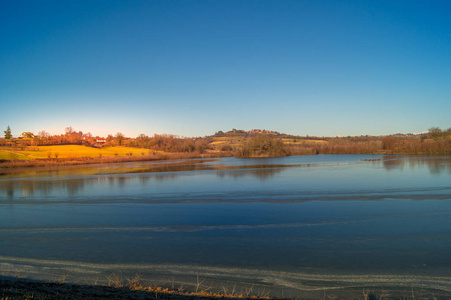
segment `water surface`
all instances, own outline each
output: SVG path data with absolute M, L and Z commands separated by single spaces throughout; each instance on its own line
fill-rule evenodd
M 270 286 L 275 290 L 309 291 L 358 284 L 426 285 L 451 292 L 448 282 L 451 274 L 451 160 L 446 157 L 347 155 L 320 155 L 263 159 L 237 159 L 233 158 L 114 164 L 64 168 L 0 175 L 0 270 L 3 274 L 17 272 L 32 277 L 40 278 L 69 269 L 74 278 L 120 270 L 180 278 L 189 275 L 199 274 L 229 282 L 250 282 Z

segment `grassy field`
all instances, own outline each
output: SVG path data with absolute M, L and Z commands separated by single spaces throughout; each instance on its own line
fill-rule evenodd
M 210 143 L 210 145 L 213 149 L 218 150 L 227 145 L 233 147 L 237 147 L 241 145 L 245 140 L 245 138 L 243 137 L 214 137 L 213 140 L 214 141 Z
M 282 137 L 282 141 L 284 144 L 295 145 L 300 145 L 308 143 L 311 144 L 315 144 L 313 143 L 320 144 L 327 144 L 328 142 L 324 140 L 303 139 L 301 139 L 283 138 Z
M 56 158 L 69 158 L 92 157 L 136 156 L 141 156 L 149 154 L 154 152 L 146 149 L 142 149 L 127 147 L 119 147 L 121 146 L 98 148 L 89 147 L 78 145 L 57 145 L 54 146 L 27 147 L 23 150 L 4 148 L 0 150 L 0 159 L 8 160 L 17 159 L 24 160 L 29 159 Z
M 12 151 L 8 151 L 0 150 L 0 160 L 11 160 L 16 159 L 25 160 L 30 159 L 29 157 L 18 152 Z

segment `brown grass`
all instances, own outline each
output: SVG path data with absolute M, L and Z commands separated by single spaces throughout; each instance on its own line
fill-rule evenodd
M 59 300 L 66 299 L 166 299 L 183 300 L 206 299 L 274 299 L 262 294 L 258 295 L 252 294 L 252 287 L 242 294 L 236 293 L 232 294 L 228 293 L 209 292 L 207 287 L 203 286 L 203 281 L 199 281 L 195 287 L 195 291 L 187 291 L 181 286 L 178 288 L 166 288 L 158 286 L 153 287 L 144 284 L 139 275 L 128 278 L 120 274 L 113 273 L 108 279 L 108 285 L 84 285 L 55 282 L 45 282 L 12 278 L 6 279 L 0 277 L 0 300 L 25 299 Z
M 211 286 L 205 285 L 205 278 L 199 278 L 190 291 L 186 290 L 182 284 L 178 289 L 172 283 L 172 287 L 166 287 L 158 283 L 154 286 L 144 283 L 139 274 L 128 278 L 121 273 L 113 273 L 108 279 L 108 285 L 85 285 L 60 282 L 47 282 L 15 278 L 5 278 L 0 276 L 0 300 L 25 299 L 55 300 L 78 299 L 161 299 L 184 300 L 209 299 L 260 299 L 264 300 L 273 299 L 300 299 L 299 297 L 281 298 L 268 297 L 270 290 L 256 290 L 253 284 L 239 292 L 236 291 L 236 285 L 229 289 L 223 286 L 223 292 L 214 292 L 210 291 Z M 367 300 L 376 299 L 407 300 L 428 299 L 432 300 L 443 299 L 449 299 L 445 291 L 437 291 L 439 296 L 432 291 L 418 293 L 412 286 L 411 292 L 406 287 L 400 297 L 398 290 L 395 294 L 383 289 L 378 292 L 365 289 L 355 289 L 344 298 L 328 293 L 324 289 L 324 295 L 315 299 L 350 299 Z

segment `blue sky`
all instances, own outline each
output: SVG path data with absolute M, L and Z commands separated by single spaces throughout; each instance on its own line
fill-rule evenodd
M 0 125 L 1 133 L 9 124 L 15 136 L 24 131 L 38 132 L 44 130 L 52 134 L 62 134 L 65 127 L 102 136 L 119 132 L 131 137 L 144 133 L 149 135 L 166 133 L 184 136 L 205 136 L 220 130 L 261 128 L 292 134 L 321 136 L 405 133 L 421 132 L 433 126 L 451 128 L 451 1 L 443 1 L 244 1 L 116 1 L 112 0 L 74 1 L 45 1 L 0 0 Z

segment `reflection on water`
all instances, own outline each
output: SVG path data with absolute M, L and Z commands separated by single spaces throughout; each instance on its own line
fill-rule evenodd
M 449 157 L 344 155 L 310 156 L 261 159 L 186 160 L 167 162 L 144 162 L 69 168 L 31 173 L 18 172 L 0 177 L 0 263 L 0 275 L 4 266 L 19 261 L 33 262 L 33 268 L 45 270 L 44 262 L 55 264 L 64 261 L 66 266 L 78 266 L 81 270 L 89 264 L 98 264 L 106 272 L 110 266 L 122 265 L 139 273 L 138 266 L 150 270 L 157 264 L 162 271 L 167 265 L 209 271 L 234 268 L 281 276 L 277 284 L 271 275 L 264 279 L 284 290 L 284 282 L 293 282 L 279 274 L 290 274 L 290 278 L 302 278 L 306 274 L 318 276 L 380 275 L 387 276 L 451 276 L 451 161 Z M 173 274 L 175 267 L 166 271 Z
M 396 170 L 402 170 L 407 167 L 411 169 L 418 168 L 423 168 L 427 167 L 432 174 L 451 173 L 451 157 L 444 157 L 404 156 L 387 156 L 382 160 L 384 167 L 387 171 Z
M 267 164 L 261 164 L 259 160 L 243 161 L 229 159 L 227 163 L 217 160 L 188 160 L 165 163 L 158 162 L 154 163 L 116 164 L 99 168 L 92 167 L 69 169 L 52 170 L 48 172 L 40 172 L 39 177 L 31 178 L 19 175 L 0 178 L 0 190 L 4 195 L 11 199 L 16 196 L 17 200 L 37 195 L 44 196 L 75 196 L 81 191 L 91 191 L 100 187 L 106 189 L 106 182 L 111 190 L 124 188 L 128 185 L 135 186 L 137 182 L 144 188 L 151 182 L 160 183 L 166 181 L 176 181 L 188 176 L 186 172 L 214 172 L 218 178 L 230 177 L 236 180 L 251 177 L 258 179 L 262 182 L 270 183 L 271 178 L 296 167 L 295 172 L 308 172 L 309 168 L 333 166 L 337 164 L 333 161 L 325 162 L 317 162 L 313 160 L 309 162 L 295 163 L 289 160 L 284 164 L 274 159 Z M 431 174 L 438 175 L 443 173 L 451 174 L 451 158 L 445 157 L 397 156 L 386 156 L 371 162 L 364 162 L 376 167 L 382 164 L 386 171 L 402 171 L 407 168 L 414 169 L 428 169 Z M 387 195 L 376 190 L 374 197 L 364 197 L 354 196 L 352 191 L 343 192 L 334 190 L 334 194 L 342 194 L 342 198 L 350 200 L 359 199 L 379 199 Z M 325 192 L 316 192 L 316 197 L 298 197 L 292 197 L 292 201 L 298 200 L 302 201 L 311 199 L 326 200 L 330 198 Z M 416 186 L 411 186 L 413 192 L 428 191 L 423 189 L 418 190 Z M 302 189 L 304 195 L 311 193 L 305 189 Z M 345 168 L 349 163 L 340 162 Z M 435 197 L 427 194 L 422 198 Z M 397 190 L 383 190 L 392 193 Z M 418 194 L 416 199 L 422 199 Z M 358 159 L 355 163 L 362 163 Z M 287 194 L 281 191 L 280 195 Z M 350 197 L 344 197 L 345 193 Z
M 162 174 L 155 176 L 155 174 L 141 174 L 140 172 L 135 176 L 102 176 L 94 177 L 72 178 L 60 180 L 29 179 L 25 180 L 6 180 L 0 181 L 0 191 L 5 191 L 8 198 L 13 198 L 15 194 L 20 194 L 20 196 L 27 197 L 39 194 L 43 196 L 50 195 L 54 191 L 64 192 L 69 196 L 73 196 L 82 190 L 87 190 L 91 188 L 95 185 L 103 184 L 107 182 L 110 188 L 120 187 L 125 187 L 128 182 L 138 182 L 145 187 L 151 180 L 157 182 L 170 181 L 178 178 L 182 175 L 176 173 Z M 245 169 L 233 172 L 229 172 L 218 168 L 217 177 L 225 177 L 229 176 L 237 179 L 241 177 L 252 176 L 264 181 L 265 180 L 282 171 L 282 168 L 265 168 L 246 170 Z M 187 168 L 182 168 L 185 172 Z
M 271 167 L 269 168 L 264 168 L 248 170 L 241 170 L 237 172 L 232 172 L 224 170 L 222 171 L 218 171 L 217 174 L 218 177 L 223 177 L 230 176 L 236 179 L 247 176 L 253 176 L 263 181 L 264 181 L 283 171 L 282 167 L 273 168 L 275 167 Z

